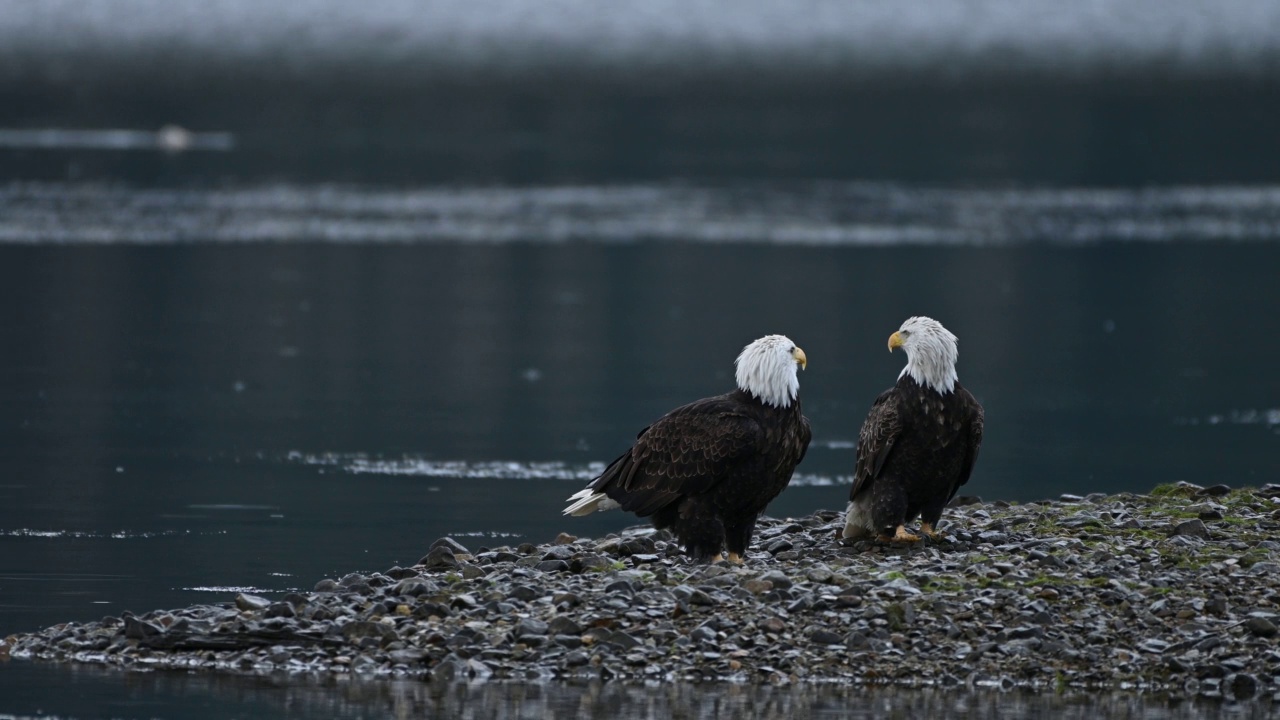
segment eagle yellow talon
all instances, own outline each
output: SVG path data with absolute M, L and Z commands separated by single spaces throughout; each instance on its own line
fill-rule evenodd
M 906 531 L 903 525 L 899 525 L 896 529 L 892 541 L 903 542 L 919 542 L 921 538 L 918 536 Z
M 742 555 L 733 552 L 729 552 L 727 556 L 728 561 L 733 564 L 742 565 L 744 561 Z
M 936 540 L 940 539 L 941 535 L 936 530 L 931 523 L 925 522 L 921 522 L 921 532 L 926 535 L 931 539 Z
M 724 559 L 722 553 L 718 553 L 710 559 L 710 563 L 713 564 L 721 562 Z

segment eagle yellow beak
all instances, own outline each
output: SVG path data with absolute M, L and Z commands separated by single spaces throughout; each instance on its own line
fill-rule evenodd
M 895 332 L 889 336 L 888 343 L 888 349 L 891 353 L 895 349 L 904 345 L 905 339 L 899 332 Z
M 807 366 L 807 356 L 801 348 L 797 347 L 793 350 L 792 356 L 800 366 L 803 371 Z

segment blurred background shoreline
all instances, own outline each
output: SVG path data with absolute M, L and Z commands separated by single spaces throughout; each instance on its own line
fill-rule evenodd
M 149 155 L 0 145 L 0 180 L 120 178 L 126 166 L 130 183 L 155 185 L 317 181 L 382 184 L 534 184 L 809 178 L 967 185 L 1137 186 L 1280 182 L 1280 134 L 1273 131 L 1280 104 L 1280 4 L 1172 2 L 1088 3 L 1066 10 L 1056 3 L 946 0 L 915 8 L 880 2 L 735 4 L 658 2 L 608 8 L 578 0 L 537 3 L 502 0 L 477 13 L 449 3 L 325 0 L 294 6 L 227 0 L 202 3 L 138 0 L 53 2 L 11 4 L 0 18 L 0 129 L 89 127 L 153 131 L 165 126 L 228 134 L 235 144 L 220 151 Z

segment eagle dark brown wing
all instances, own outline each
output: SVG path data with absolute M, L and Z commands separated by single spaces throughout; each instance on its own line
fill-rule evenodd
M 953 497 L 958 488 L 968 481 L 976 464 L 982 440 L 984 425 L 984 409 L 976 399 L 967 389 L 959 388 L 967 405 L 971 408 L 972 413 L 967 440 L 966 453 L 958 480 L 952 492 Z
M 618 502 L 623 510 L 646 517 L 681 497 L 706 493 L 718 483 L 733 476 L 742 463 L 751 459 L 765 440 L 765 431 L 757 420 L 736 411 L 732 404 L 722 396 L 698 401 L 674 410 L 640 432 L 633 447 L 613 462 L 589 488 Z
M 896 440 L 902 430 L 902 422 L 898 395 L 895 389 L 889 389 L 880 394 L 874 402 L 861 428 L 857 445 L 857 455 L 853 484 L 850 494 L 850 501 L 863 492 L 880 473 L 894 446 Z

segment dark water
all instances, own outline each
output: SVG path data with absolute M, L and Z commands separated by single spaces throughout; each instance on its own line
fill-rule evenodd
M 561 530 L 598 536 L 632 522 L 622 515 L 563 519 L 563 500 L 628 443 L 637 429 L 676 404 L 729 387 L 736 350 L 760 333 L 785 332 L 805 348 L 811 363 L 801 379 L 804 404 L 815 430 L 814 444 L 792 487 L 770 509 L 778 516 L 842 506 L 858 425 L 873 396 L 893 381 L 904 359 L 884 351 L 885 338 L 908 314 L 928 313 L 943 319 L 961 338 L 960 376 L 987 407 L 988 429 L 980 464 L 966 492 L 1011 500 L 1148 488 L 1172 480 L 1239 485 L 1279 481 L 1280 389 L 1275 373 L 1278 247 L 1275 243 L 1119 242 L 1102 239 L 1082 244 L 891 245 L 671 242 L 211 243 L 0 246 L 0 283 L 6 340 L 0 371 L 3 480 L 0 492 L 0 633 L 111 614 L 226 600 L 241 588 L 269 594 L 308 588 L 319 578 L 413 562 L 442 534 L 474 547 L 548 540 Z M 26 699 L 42 693 L 0 667 L 0 683 Z
M 91 667 L 49 667 L 18 664 L 3 670 L 17 680 L 31 683 L 47 697 L 64 696 L 58 707 L 62 717 L 181 717 L 185 718 L 320 717 L 348 720 L 379 717 L 464 717 L 482 720 L 560 718 L 639 718 L 653 720 L 675 717 L 703 720 L 736 717 L 788 720 L 852 718 L 862 720 L 890 717 L 954 717 L 988 719 L 1048 716 L 1078 720 L 1094 717 L 1197 718 L 1213 715 L 1247 719 L 1268 717 L 1269 707 L 1261 704 L 1223 705 L 1220 701 L 1173 699 L 1166 696 L 1117 692 L 1037 694 L 968 688 L 903 689 L 879 687 L 714 685 L 682 683 L 627 684 L 623 683 L 557 684 L 490 683 L 441 685 L 412 681 L 373 680 L 354 677 L 319 678 L 282 675 L 252 678 L 205 674 L 153 673 L 114 673 Z M 23 699 L 10 703 L 11 717 L 48 716 L 50 705 Z

